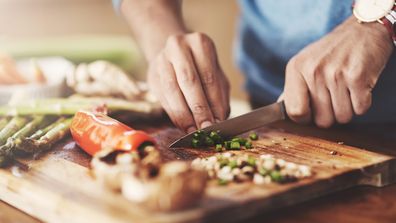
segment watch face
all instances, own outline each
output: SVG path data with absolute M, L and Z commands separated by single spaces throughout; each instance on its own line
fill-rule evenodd
M 395 3 L 395 0 L 358 0 L 355 2 L 355 6 L 353 12 L 356 17 L 360 20 L 364 22 L 372 22 L 382 18 L 383 17 L 388 14 L 389 14 Z

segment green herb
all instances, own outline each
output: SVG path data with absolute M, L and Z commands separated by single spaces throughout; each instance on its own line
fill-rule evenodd
M 217 144 L 219 144 L 223 142 L 224 141 L 221 136 L 220 136 L 218 131 L 212 131 L 211 133 L 210 131 L 209 137 Z
M 229 167 L 230 165 L 231 169 L 232 169 L 237 167 L 238 165 L 237 166 L 237 161 L 235 160 L 231 160 L 228 164 Z
M 224 147 L 227 149 L 231 149 L 231 141 L 225 141 L 224 143 Z
M 283 177 L 280 172 L 281 171 L 273 170 L 275 171 L 271 171 L 270 176 L 272 180 L 272 181 L 277 182 L 281 182 L 283 181 Z
M 253 132 L 249 134 L 249 138 L 252 140 L 257 140 L 258 138 L 258 137 L 257 133 Z
M 247 140 L 247 139 L 239 137 L 236 137 L 234 138 L 230 141 L 235 142 L 239 142 L 241 146 L 244 146 L 246 144 Z
M 252 142 L 248 141 L 247 141 L 244 146 L 245 146 L 246 149 L 252 149 L 253 147 Z
M 247 162 L 250 166 L 254 167 L 256 163 L 256 159 L 254 157 L 250 156 L 249 156 L 247 160 Z
M 205 137 L 204 145 L 207 146 L 214 146 L 215 143 L 214 142 L 210 137 Z
M 221 168 L 225 166 L 229 165 L 229 160 L 224 158 L 222 158 L 218 161 L 220 165 L 220 169 Z
M 269 171 L 268 170 L 264 168 L 260 168 L 259 170 L 259 174 L 263 176 L 265 176 L 269 174 Z
M 239 150 L 241 147 L 240 143 L 236 141 L 233 142 L 232 140 L 230 144 L 230 149 L 232 149 Z
M 199 147 L 200 145 L 200 141 L 197 139 L 192 139 L 192 147 L 195 148 Z
M 224 149 L 223 148 L 222 144 L 216 144 L 215 149 L 216 152 L 220 152 Z

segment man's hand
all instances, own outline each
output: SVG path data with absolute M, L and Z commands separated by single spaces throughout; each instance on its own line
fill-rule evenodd
M 313 120 L 320 127 L 330 127 L 334 122 L 345 123 L 350 121 L 354 114 L 361 115 L 365 113 L 371 105 L 371 92 L 375 85 L 391 54 L 393 49 L 392 43 L 385 27 L 378 23 L 360 24 L 352 17 L 323 38 L 305 48 L 290 60 L 286 68 L 286 78 L 283 96 L 289 117 L 296 122 L 305 123 Z
M 184 131 L 190 132 L 198 128 L 203 128 L 210 125 L 218 120 L 224 120 L 229 115 L 229 84 L 218 62 L 215 48 L 211 39 L 206 35 L 199 33 L 188 33 L 183 22 L 181 0 L 176 1 L 162 0 L 149 1 L 145 0 L 130 0 L 123 2 L 121 9 L 135 36 L 149 64 L 148 77 L 149 87 L 158 98 L 174 124 Z
M 160 101 L 162 105 L 173 122 L 180 128 L 188 132 L 201 128 L 207 127 L 216 121 L 223 120 L 229 115 L 229 84 L 218 62 L 215 48 L 211 39 L 206 35 L 199 33 L 193 33 L 189 34 L 171 35 L 166 42 L 165 46 L 153 60 L 149 61 L 148 80 L 150 88 Z

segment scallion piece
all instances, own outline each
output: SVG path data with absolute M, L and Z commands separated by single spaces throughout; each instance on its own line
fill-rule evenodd
M 252 149 L 253 147 L 252 142 L 248 141 L 247 141 L 244 146 L 245 146 L 246 149 Z
M 273 170 L 275 171 L 271 171 L 270 176 L 272 180 L 272 181 L 277 182 L 281 182 L 283 181 L 283 177 L 280 172 L 281 171 Z
M 239 150 L 241 146 L 239 142 L 235 141 L 231 141 L 230 145 L 230 149 L 234 149 Z
M 216 152 L 221 152 L 223 149 L 223 145 L 221 144 L 216 144 L 215 149 Z
M 196 138 L 192 139 L 192 147 L 195 148 L 199 147 L 200 145 L 200 140 L 198 139 L 194 139 Z
M 258 138 L 258 137 L 257 133 L 253 132 L 251 134 L 250 132 L 249 138 L 252 140 L 257 140 Z

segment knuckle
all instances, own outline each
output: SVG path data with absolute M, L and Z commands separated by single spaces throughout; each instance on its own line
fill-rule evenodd
M 361 72 L 352 72 L 354 73 L 350 73 L 347 77 L 348 84 L 352 86 L 361 86 L 364 82 L 363 76 L 359 73 Z
M 161 83 L 162 81 L 161 85 L 165 88 L 164 89 L 168 91 L 172 91 L 176 89 L 177 89 L 177 85 L 174 80 L 174 79 L 167 77 L 164 75 L 160 75 L 165 77 L 161 78 Z
M 202 83 L 206 85 L 210 85 L 214 83 L 215 81 L 215 76 L 214 72 L 210 71 L 212 70 L 207 69 L 205 70 L 204 70 L 200 72 L 201 74 Z
M 327 74 L 328 82 L 331 83 L 333 85 L 337 86 L 339 82 L 340 83 L 343 79 L 343 72 L 337 70 L 329 72 L 328 76 Z
M 171 47 L 180 46 L 184 41 L 184 36 L 182 35 L 172 35 L 168 37 L 166 41 L 166 45 Z
M 191 108 L 193 114 L 198 115 L 203 115 L 207 114 L 209 108 L 207 106 L 200 104 L 194 104 Z
M 191 34 L 191 38 L 198 42 L 199 43 L 204 43 L 202 44 L 210 43 L 211 41 L 211 39 L 205 34 L 200 32 L 196 32 Z
M 180 80 L 183 83 L 189 85 L 193 85 L 197 83 L 198 79 L 196 74 L 186 67 L 183 68 L 181 68 Z

